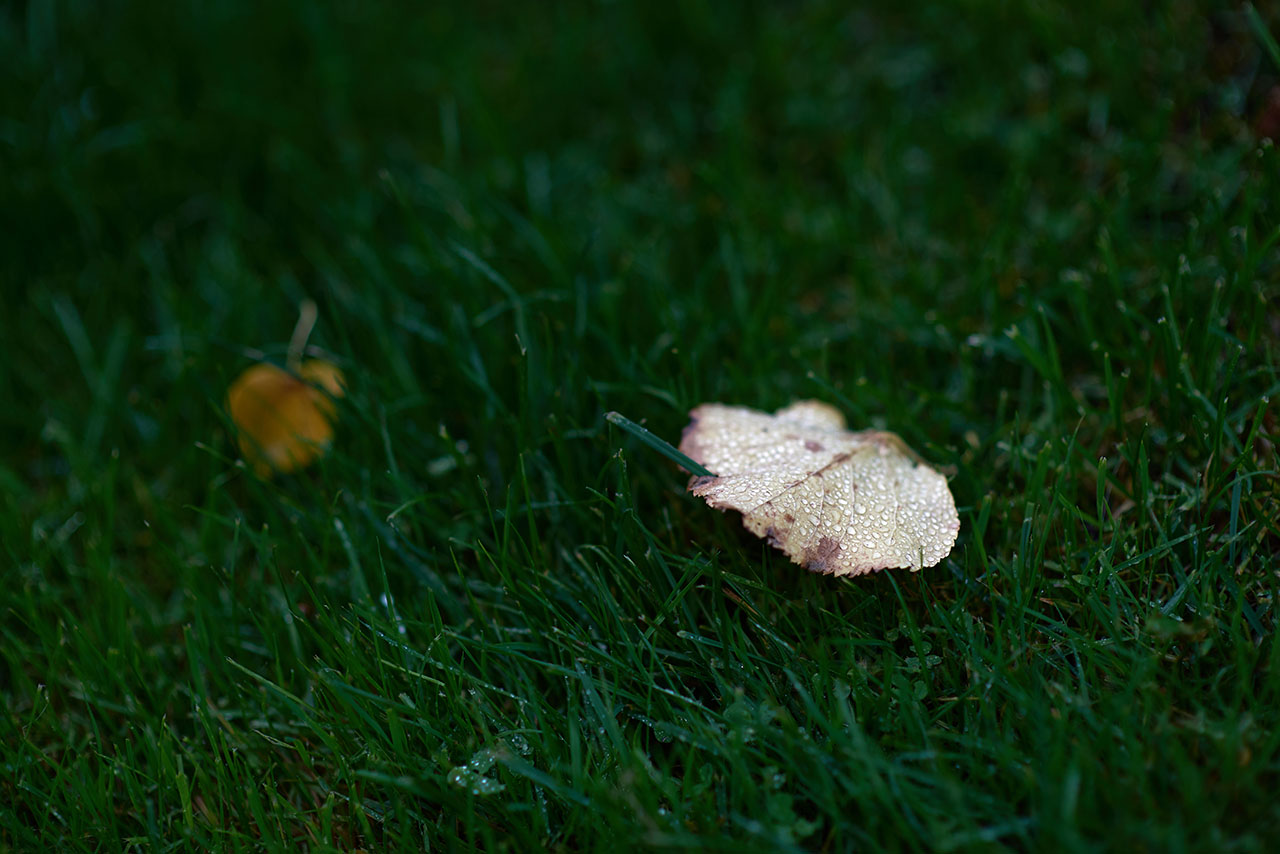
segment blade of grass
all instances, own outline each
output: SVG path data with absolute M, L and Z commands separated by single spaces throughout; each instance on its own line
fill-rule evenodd
M 1280 46 L 1268 30 L 1265 23 L 1252 3 L 1246 3 L 1244 7 L 1246 16 L 1255 35 L 1268 53 L 1277 70 L 1280 71 Z
M 616 412 L 612 411 L 605 414 L 606 420 L 622 429 L 650 447 L 678 464 L 695 475 L 706 476 L 716 476 L 712 472 L 683 453 L 650 431 Z

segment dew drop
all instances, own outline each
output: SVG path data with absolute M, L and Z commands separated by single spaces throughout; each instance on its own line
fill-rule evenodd
M 479 795 L 490 795 L 495 794 L 504 790 L 506 786 L 488 777 L 478 777 L 472 789 L 472 793 Z
M 494 764 L 496 757 L 493 751 L 487 748 L 485 748 L 476 752 L 468 763 L 468 767 L 473 771 L 477 773 L 483 773 L 489 770 Z

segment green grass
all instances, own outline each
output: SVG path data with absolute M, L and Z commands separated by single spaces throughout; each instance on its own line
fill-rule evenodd
M 1263 851 L 1280 843 L 1280 648 L 1276 642 L 1280 502 L 1275 395 L 1280 389 L 1280 152 L 1258 136 L 1270 88 L 1280 82 L 1262 27 L 1280 35 L 1276 11 L 1206 3 L 891 3 L 628 3 L 375 5 L 334 3 L 112 4 L 34 0 L 0 10 L 0 561 L 0 848 L 22 850 L 597 849 Z M 854 425 L 890 428 L 937 465 L 949 466 L 963 526 L 954 553 L 933 570 L 840 580 L 809 575 L 686 492 L 678 466 L 603 417 L 612 410 L 675 442 L 692 406 L 712 399 L 770 410 L 806 396 L 840 405 Z M 282 362 L 300 301 L 321 306 L 313 343 L 341 365 L 350 383 L 333 452 L 311 471 L 263 482 L 238 463 L 222 401 L 231 378 L 261 357 Z

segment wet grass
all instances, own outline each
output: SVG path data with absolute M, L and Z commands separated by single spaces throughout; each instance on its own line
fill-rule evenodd
M 608 3 L 520 9 L 484 2 L 421 9 L 309 3 L 166 6 L 35 2 L 0 13 L 0 337 L 0 537 L 6 582 L 0 597 L 0 847 L 68 850 L 704 847 L 738 852 L 813 849 L 1267 850 L 1280 828 L 1276 420 L 1280 324 L 1280 154 L 1262 137 L 1277 70 L 1262 32 L 1280 19 L 1210 4 L 870 4 L 731 5 Z M 686 493 L 676 465 L 603 417 L 612 410 L 674 441 L 692 406 L 712 399 L 772 409 L 804 396 L 837 403 L 854 424 L 890 428 L 953 476 L 963 526 L 954 553 L 933 570 L 840 580 L 811 576 Z M 223 402 L 229 380 L 257 359 L 282 360 L 300 301 L 321 306 L 314 344 L 342 366 L 350 383 L 333 452 L 310 472 L 261 482 L 237 461 Z

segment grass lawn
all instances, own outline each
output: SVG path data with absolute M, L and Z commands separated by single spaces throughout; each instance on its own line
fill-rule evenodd
M 1261 851 L 1280 845 L 1280 470 L 1280 171 L 1279 9 L 1189 0 L 1050 2 L 537 3 L 162 3 L 32 0 L 0 9 L 0 849 L 18 851 L 539 849 Z M 810 574 L 693 496 L 676 465 L 603 417 L 615 410 L 675 443 L 693 405 L 715 400 L 771 410 L 805 397 L 838 405 L 854 426 L 892 429 L 951 477 L 962 526 L 954 551 L 934 569 L 838 579 Z M 312 345 L 341 367 L 349 383 L 331 453 L 307 471 L 262 480 L 240 461 L 224 402 L 231 380 L 258 360 L 282 363 L 300 303 L 320 306 Z

